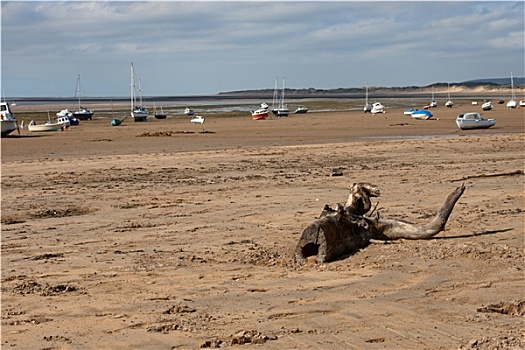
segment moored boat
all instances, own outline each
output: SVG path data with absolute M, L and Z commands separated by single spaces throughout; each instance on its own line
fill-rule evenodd
M 412 118 L 417 119 L 426 120 L 430 119 L 433 115 L 430 111 L 423 109 L 418 109 L 414 111 L 413 111 L 411 115 Z
M 507 108 L 513 109 L 517 107 L 517 104 L 515 100 L 516 98 L 514 90 L 513 78 L 512 71 L 511 74 L 511 79 L 510 77 L 511 83 L 511 98 L 507 103 Z
M 92 116 L 95 113 L 87 108 L 81 106 L 81 93 L 80 78 L 80 74 L 78 74 L 77 79 L 76 93 L 78 98 L 78 110 L 73 112 L 73 116 L 78 119 L 81 120 L 92 120 Z
M 194 113 L 194 111 L 193 110 L 189 108 L 185 108 L 184 113 L 184 114 L 189 115 L 193 115 Z
M 0 102 L 1 132 L 1 136 L 3 137 L 8 135 L 14 131 L 18 129 L 17 121 L 10 109 L 8 102 Z
M 135 73 L 133 63 L 131 63 L 131 116 L 135 122 L 147 121 L 148 113 L 147 109 L 142 103 L 142 95 L 141 91 L 140 80 L 139 81 L 139 104 L 137 104 L 137 101 L 135 87 Z
M 73 113 L 68 110 L 70 109 L 64 109 L 56 113 L 56 115 L 58 118 L 65 117 L 72 117 L 73 115 Z
M 205 120 L 206 119 L 202 116 L 197 115 L 197 116 L 192 117 L 190 121 L 193 124 L 198 123 L 203 124 Z
M 448 100 L 445 104 L 445 105 L 447 108 L 451 108 L 454 104 L 450 98 L 450 85 L 451 84 L 447 83 L 447 90 L 448 96 Z
M 167 115 L 163 113 L 162 105 L 160 108 L 160 112 L 159 114 L 156 108 L 156 106 L 154 103 L 154 117 L 157 119 L 166 119 Z
M 468 113 L 460 114 L 456 119 L 456 123 L 459 128 L 463 130 L 474 129 L 484 129 L 492 127 L 496 124 L 496 119 L 484 119 L 479 113 L 475 112 L 470 112 Z
M 295 111 L 296 114 L 303 114 L 308 112 L 308 108 L 304 107 L 298 107 Z
M 380 102 L 376 102 L 372 104 L 372 107 L 370 112 L 373 114 L 384 113 L 384 107 Z
M 32 120 L 28 125 L 28 130 L 31 132 L 45 132 L 58 131 L 63 130 L 66 126 L 63 124 L 65 123 L 57 122 L 52 123 L 48 122 L 43 124 L 36 124 L 36 122 Z
M 289 111 L 286 106 L 284 102 L 285 88 L 285 80 L 283 77 L 283 83 L 282 90 L 280 96 L 279 103 L 277 108 L 272 109 L 272 113 L 277 116 L 280 117 L 288 117 L 290 112 Z M 263 107 L 262 104 L 261 107 Z
M 491 110 L 493 107 L 492 103 L 489 101 L 487 101 L 483 103 L 481 107 L 485 111 Z
M 254 120 L 259 120 L 266 119 L 268 116 L 268 109 L 262 108 L 260 108 L 256 110 L 251 112 L 253 121 Z

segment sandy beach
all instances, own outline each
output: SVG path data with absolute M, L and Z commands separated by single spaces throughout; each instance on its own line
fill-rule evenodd
M 449 109 L 441 106 L 433 110 L 434 120 L 414 120 L 396 108 L 375 116 L 361 112 L 321 112 L 260 121 L 245 117 L 207 117 L 204 124 L 191 125 L 187 116 L 137 123 L 127 120 L 119 127 L 111 127 L 108 120 L 83 121 L 67 131 L 41 134 L 27 132 L 1 139 L 2 170 L 2 340 L 2 349 L 187 349 L 210 348 L 294 349 L 525 349 L 524 208 L 524 110 L 497 105 L 482 116 L 498 120 L 494 128 L 461 132 L 453 122 L 458 113 L 481 110 L 480 106 L 457 105 Z M 381 187 L 381 196 L 374 201 L 381 215 L 417 223 L 429 222 L 452 190 L 464 182 L 466 189 L 453 211 L 445 230 L 432 239 L 371 245 L 350 256 L 320 265 L 299 266 L 292 255 L 303 230 L 319 216 L 325 204 L 345 203 L 352 183 L 368 182 Z M 330 176 L 337 168 L 343 176 Z

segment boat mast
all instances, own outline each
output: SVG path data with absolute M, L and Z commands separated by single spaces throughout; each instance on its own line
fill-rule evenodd
M 78 74 L 77 79 L 77 87 L 76 91 L 78 99 L 78 108 L 80 111 L 81 105 L 81 98 L 80 81 L 80 74 Z
M 139 102 L 141 107 L 143 106 L 142 99 L 141 83 L 140 77 L 139 79 L 139 84 L 138 82 L 139 88 Z
M 513 75 L 511 71 L 511 88 L 512 100 L 515 100 L 515 95 L 513 83 Z
M 284 106 L 284 102 L 285 86 L 285 79 L 283 76 L 283 84 L 281 96 L 280 107 L 282 109 L 286 108 Z
M 272 102 L 272 109 L 276 109 L 275 108 L 277 102 L 278 92 L 278 77 L 275 78 L 274 90 Z
M 131 112 L 133 112 L 134 108 L 135 95 L 134 94 L 134 72 L 133 63 L 131 63 L 131 84 L 130 82 L 131 90 Z

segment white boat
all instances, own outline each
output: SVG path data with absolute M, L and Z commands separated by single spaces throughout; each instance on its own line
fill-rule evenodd
M 481 107 L 485 111 L 491 110 L 493 107 L 492 103 L 489 101 L 487 101 L 483 103 Z
M 495 125 L 497 120 L 493 119 L 484 119 L 479 113 L 475 112 L 468 112 L 470 113 L 460 114 L 456 119 L 456 123 L 459 128 L 463 130 L 474 129 L 482 129 L 489 128 Z
M 17 121 L 10 109 L 8 102 L 0 102 L 1 132 L 1 136 L 3 137 L 8 135 L 14 131 L 18 129 Z
M 426 120 L 430 119 L 433 115 L 430 111 L 423 109 L 416 109 L 418 110 L 414 110 L 411 114 L 411 117 L 415 119 Z
M 72 117 L 73 115 L 73 113 L 68 110 L 70 109 L 64 109 L 56 113 L 56 116 L 60 118 L 61 117 Z
M 205 118 L 201 116 L 195 116 L 189 121 L 194 124 L 197 123 L 203 124 L 205 120 Z
M 511 71 L 511 101 L 510 99 L 507 103 L 507 107 L 513 109 L 517 107 L 517 104 L 515 100 L 516 98 L 514 90 L 513 80 L 513 76 Z
M 70 127 L 71 123 L 70 118 L 66 116 L 62 116 L 64 117 L 58 117 L 55 122 L 51 122 L 51 121 L 46 122 L 46 124 L 54 124 L 56 123 L 61 124 L 65 127 L 67 128 Z
M 28 125 L 28 130 L 31 132 L 42 132 L 59 131 L 64 129 L 65 127 L 63 123 L 55 122 L 57 123 L 51 123 L 47 122 L 43 124 L 36 124 L 36 122 L 32 120 Z
M 286 106 L 284 102 L 285 96 L 285 80 L 283 77 L 283 83 L 282 90 L 280 96 L 278 107 L 274 109 L 272 109 L 272 113 L 277 116 L 280 117 L 288 117 L 289 113 L 290 113 Z
M 77 78 L 77 85 L 76 92 L 78 99 L 78 110 L 74 112 L 73 111 L 74 118 L 75 117 L 81 120 L 92 120 L 92 117 L 94 113 L 90 110 L 81 106 L 81 98 L 80 77 L 80 73 Z
M 384 113 L 384 107 L 380 102 L 376 102 L 372 104 L 372 108 L 370 112 L 373 114 L 382 113 Z
M 368 84 L 366 87 L 365 97 L 365 101 L 364 112 L 367 113 L 372 111 L 372 105 L 369 104 L 368 99 Z
M 194 113 L 194 111 L 193 110 L 189 108 L 185 108 L 184 113 L 184 114 L 189 115 L 193 115 Z
M 140 80 L 139 81 L 139 104 L 137 104 L 137 101 L 135 85 L 135 75 L 133 63 L 131 63 L 131 116 L 135 122 L 147 121 L 148 113 L 147 109 L 142 103 L 142 95 L 141 91 Z
M 451 100 L 450 98 L 450 94 L 449 83 L 447 83 L 447 90 L 448 96 L 448 100 L 445 104 L 445 105 L 447 108 L 451 108 L 454 104 Z
M 308 108 L 304 107 L 298 107 L 295 111 L 296 114 L 303 114 L 308 112 Z

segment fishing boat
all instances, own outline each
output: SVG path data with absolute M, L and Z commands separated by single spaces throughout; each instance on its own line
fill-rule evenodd
M 193 124 L 198 123 L 203 124 L 205 120 L 206 119 L 202 116 L 197 116 L 199 115 L 192 117 L 190 121 Z
M 415 119 L 426 120 L 430 119 L 433 115 L 430 111 L 423 109 L 417 109 L 411 113 L 411 117 Z
M 185 108 L 184 113 L 184 114 L 189 115 L 193 115 L 194 113 L 194 111 L 193 110 L 189 108 Z
M 496 124 L 496 119 L 484 119 L 479 113 L 475 112 L 468 112 L 470 113 L 460 114 L 456 119 L 456 123 L 459 128 L 463 130 L 474 129 L 484 129 L 492 127 Z
M 156 108 L 155 103 L 154 105 L 154 117 L 157 119 L 166 119 L 167 115 L 163 113 L 162 106 L 160 108 L 160 112 L 159 114 Z
M 49 111 L 48 113 L 48 121 L 43 124 L 37 124 L 33 119 L 28 125 L 28 130 L 31 132 L 47 132 L 65 130 L 69 125 L 69 119 L 66 117 L 60 117 L 55 121 L 52 122 L 49 118 Z
M 514 90 L 513 80 L 513 76 L 511 71 L 511 100 L 508 101 L 506 106 L 509 108 L 513 109 L 517 107 L 517 104 L 515 100 L 516 98 Z
M 269 112 L 267 108 L 260 108 L 256 110 L 251 112 L 252 118 L 254 120 L 260 120 L 268 118 Z
M 283 77 L 283 83 L 282 90 L 280 96 L 278 107 L 274 109 L 272 109 L 272 113 L 277 116 L 280 117 L 288 117 L 289 113 L 290 113 L 286 106 L 284 102 L 285 96 L 285 80 Z
M 365 99 L 365 101 L 364 112 L 367 113 L 372 111 L 372 105 L 369 104 L 368 99 L 368 86 L 366 86 Z
M 36 124 L 36 122 L 32 120 L 28 125 L 28 130 L 31 132 L 43 132 L 58 131 L 62 130 L 64 126 L 63 125 L 62 123 L 53 123 L 47 124 L 49 123 L 41 124 Z
M 380 102 L 376 102 L 372 104 L 372 108 L 370 112 L 373 114 L 384 113 L 384 107 Z
M 11 133 L 15 130 L 18 130 L 18 126 L 17 121 L 10 109 L 9 103 L 4 101 L 5 102 L 0 102 L 0 107 L 1 137 L 5 137 Z
M 93 112 L 87 108 L 82 107 L 81 104 L 81 91 L 80 78 L 80 74 L 78 74 L 77 79 L 76 93 L 78 98 L 78 110 L 73 112 L 73 116 L 78 119 L 81 120 L 92 120 Z
M 487 111 L 492 109 L 493 107 L 492 103 L 490 102 L 492 101 L 487 101 L 483 103 L 481 107 L 482 107 L 482 110 Z
M 455 104 L 451 101 L 450 96 L 450 90 L 449 83 L 447 83 L 447 90 L 448 96 L 448 100 L 445 104 L 445 106 L 448 108 L 450 108 Z
M 135 84 L 135 75 L 133 63 L 131 63 L 131 117 L 137 122 L 147 121 L 148 112 L 145 106 L 143 106 L 142 99 L 142 94 L 141 90 L 140 79 L 139 80 L 139 104 L 137 104 L 137 100 Z

